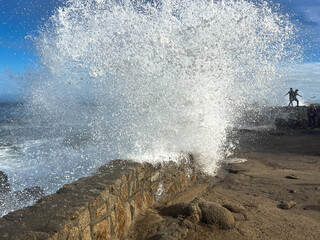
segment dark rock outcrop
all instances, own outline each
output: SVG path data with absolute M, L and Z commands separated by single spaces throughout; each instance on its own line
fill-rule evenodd
M 10 191 L 10 184 L 8 182 L 8 178 L 7 174 L 1 171 L 0 172 L 0 193 L 6 193 Z
M 308 107 L 306 106 L 301 106 L 299 107 L 284 107 L 282 108 L 282 112 L 281 116 L 280 113 L 277 118 L 275 120 L 275 124 L 276 128 L 280 130 L 297 129 L 307 129 L 309 126 L 307 111 Z M 316 126 L 314 127 L 320 127 L 320 125 L 319 114 L 316 120 Z M 316 106 L 317 112 L 320 113 L 320 106 Z
M 9 211 L 12 211 L 12 209 L 16 209 L 20 207 L 24 206 L 28 203 L 37 201 L 38 200 L 45 195 L 42 189 L 38 186 L 33 187 L 18 191 L 11 191 L 11 188 L 9 183 L 8 182 L 8 178 L 7 174 L 1 171 L 0 172 L 0 215 L 2 215 Z
M 287 119 L 281 118 L 277 118 L 275 121 L 276 128 L 279 129 L 285 130 L 292 129 L 304 129 L 308 128 L 308 120 L 305 118 L 291 118 Z
M 14 192 L 13 195 L 17 200 L 21 202 L 30 201 L 35 201 L 41 198 L 44 194 L 43 190 L 38 186 L 30 188 L 27 188 L 23 190 Z

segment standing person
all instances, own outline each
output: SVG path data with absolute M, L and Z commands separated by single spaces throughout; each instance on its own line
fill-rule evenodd
M 303 97 L 302 96 L 298 94 L 298 89 L 296 89 L 293 94 L 292 101 L 296 101 L 297 102 L 297 106 L 299 106 L 299 99 L 298 101 L 297 96 Z
M 285 94 L 285 96 L 289 94 L 289 105 L 287 106 L 293 106 L 293 102 L 292 104 L 293 100 L 293 98 L 294 92 L 292 88 L 289 89 L 291 90 L 287 91 L 289 92 Z
M 309 122 L 309 127 L 310 129 L 314 128 L 316 124 L 317 110 L 314 105 L 315 104 L 311 104 L 307 110 L 307 114 Z

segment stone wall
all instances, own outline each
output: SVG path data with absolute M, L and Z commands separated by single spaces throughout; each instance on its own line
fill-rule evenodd
M 0 219 L 0 240 L 11 239 L 31 240 L 38 239 L 63 240 L 80 239 L 84 240 L 95 239 L 124 239 L 126 233 L 139 213 L 153 204 L 158 201 L 163 201 L 178 192 L 183 190 L 195 180 L 195 172 L 190 163 L 192 159 L 191 155 L 185 155 L 178 164 L 172 162 L 155 166 L 148 163 L 139 163 L 130 161 L 118 160 L 112 161 L 98 169 L 96 173 L 91 176 L 80 179 L 74 183 L 65 185 L 54 194 L 42 198 L 35 205 L 12 212 Z

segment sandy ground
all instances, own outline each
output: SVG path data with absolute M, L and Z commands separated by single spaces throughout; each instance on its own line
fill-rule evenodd
M 224 177 L 206 178 L 200 181 L 162 205 L 171 205 L 177 203 L 189 203 L 196 198 L 221 204 L 231 204 L 242 207 L 232 213 L 235 220 L 235 228 L 227 230 L 221 230 L 216 224 L 210 225 L 201 222 L 195 223 L 186 220 L 184 216 L 173 217 L 161 215 L 157 210 L 157 206 L 149 209 L 139 217 L 131 233 L 126 239 L 161 239 L 165 240 L 176 239 L 274 239 L 320 239 L 320 129 L 314 130 L 304 130 L 288 132 L 270 132 L 240 131 L 241 140 L 239 148 L 235 153 L 235 157 L 245 158 L 248 162 L 228 165 Z M 278 205 L 282 202 L 292 204 L 289 209 L 283 209 Z

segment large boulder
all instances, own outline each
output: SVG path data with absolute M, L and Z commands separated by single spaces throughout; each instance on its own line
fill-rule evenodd
M 194 223 L 201 221 L 204 223 L 211 225 L 217 224 L 220 229 L 228 230 L 234 228 L 235 224 L 235 220 L 232 213 L 228 209 L 224 207 L 219 204 L 207 201 L 195 199 L 192 203 L 179 203 L 168 206 L 161 206 L 157 208 L 160 214 L 176 218 L 182 216 L 187 219 L 188 219 Z M 237 210 L 244 211 L 244 209 L 238 207 Z
M 235 224 L 235 220 L 231 212 L 230 211 L 219 204 L 211 202 L 205 201 L 199 201 L 198 204 L 201 210 L 202 216 L 202 221 L 208 224 L 216 224 L 218 225 L 220 229 L 222 229 L 226 230 L 234 228 Z

